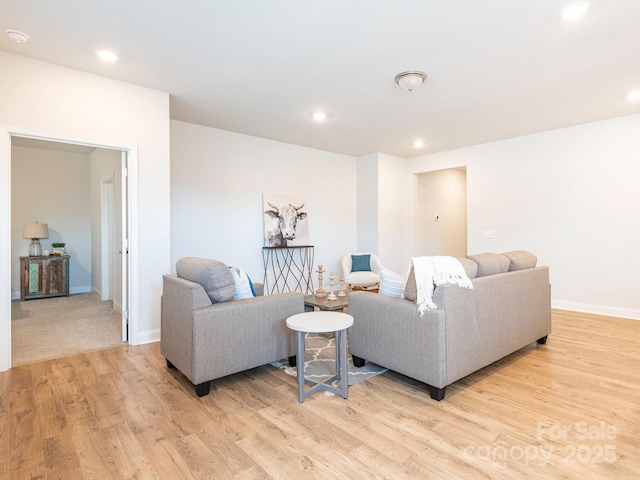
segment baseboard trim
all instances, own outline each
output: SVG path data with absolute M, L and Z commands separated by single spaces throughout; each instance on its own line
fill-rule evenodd
M 152 343 L 160 341 L 160 329 L 155 329 L 151 330 L 143 331 L 138 333 L 138 344 L 143 344 Z
M 551 304 L 552 308 L 573 311 L 609 316 L 632 319 L 635 320 L 640 320 L 640 310 L 629 309 L 599 305 L 564 301 L 552 300 Z
M 91 293 L 92 291 L 92 287 L 90 286 L 81 286 L 79 287 L 71 287 L 69 288 L 69 292 L 70 294 Z

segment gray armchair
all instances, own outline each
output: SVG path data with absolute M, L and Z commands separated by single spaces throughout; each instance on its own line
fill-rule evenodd
M 257 296 L 239 300 L 233 300 L 235 289 L 234 279 L 226 265 L 219 261 L 192 257 L 180 259 L 176 265 L 177 275 L 164 274 L 161 310 L 161 353 L 165 356 L 168 368 L 178 368 L 195 386 L 196 394 L 200 397 L 208 394 L 212 380 L 288 357 L 295 364 L 295 337 L 287 328 L 285 323 L 287 317 L 304 311 L 304 295 L 298 292 L 262 296 L 262 284 L 254 284 Z

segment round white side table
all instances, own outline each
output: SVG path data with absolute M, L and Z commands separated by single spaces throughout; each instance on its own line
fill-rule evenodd
M 346 313 L 330 311 L 313 311 L 294 315 L 287 318 L 286 323 L 287 327 L 297 332 L 297 372 L 299 392 L 299 403 L 303 402 L 305 398 L 320 390 L 327 391 L 340 395 L 344 398 L 348 399 L 348 371 L 346 337 L 346 329 L 353 325 L 353 317 Z M 304 373 L 305 335 L 307 333 L 322 333 L 335 332 L 336 356 L 336 375 L 322 383 L 313 382 L 309 380 L 305 380 Z M 311 389 L 305 392 L 305 383 L 314 384 Z M 340 385 L 336 388 L 330 384 L 337 379 Z

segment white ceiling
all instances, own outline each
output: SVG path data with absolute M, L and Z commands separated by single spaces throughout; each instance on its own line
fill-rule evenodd
M 408 157 L 640 112 L 640 102 L 631 103 L 624 98 L 631 89 L 640 90 L 640 0 L 592 0 L 588 15 L 578 23 L 563 23 L 557 13 L 569 0 L 269 0 L 134 0 L 82 1 L 3 0 L 0 4 L 0 49 L 171 93 L 172 119 L 355 156 L 378 152 Z M 422 70 L 429 76 L 425 85 L 409 95 L 394 83 L 395 74 L 408 70 Z M 96 48 L 111 48 L 121 56 L 117 64 L 104 64 L 93 55 Z M 11 43 L 3 31 L 8 28 L 20 30 L 31 36 L 26 44 Z M 318 108 L 327 112 L 327 121 L 318 125 L 309 115 Z M 411 145 L 419 137 L 428 144 L 420 151 Z

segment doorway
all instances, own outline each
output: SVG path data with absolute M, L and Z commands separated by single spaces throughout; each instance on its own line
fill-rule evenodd
M 17 189 L 26 190 L 36 186 L 45 191 L 45 200 L 40 199 L 41 204 L 62 204 L 58 212 L 51 206 L 44 216 L 54 220 L 54 225 L 50 225 L 50 241 L 60 241 L 56 236 L 62 236 L 67 243 L 67 251 L 76 262 L 75 266 L 71 263 L 71 278 L 79 280 L 70 289 L 70 294 L 88 294 L 100 299 L 105 291 L 112 306 L 121 313 L 122 341 L 128 341 L 127 304 L 127 291 L 129 287 L 127 249 L 120 248 L 120 263 L 115 248 L 127 244 L 128 221 L 127 186 L 126 176 L 127 158 L 126 153 L 112 148 L 102 148 L 96 145 L 86 145 L 48 139 L 25 137 L 13 134 L 10 145 L 19 147 L 22 154 L 26 151 L 38 152 L 43 158 L 72 158 L 70 162 L 47 163 L 46 167 L 32 168 L 27 175 L 21 174 L 19 188 L 13 184 L 16 179 L 16 169 L 15 159 L 10 159 L 12 167 L 12 189 L 11 208 L 12 213 L 11 260 L 23 249 L 21 234 L 23 215 L 15 215 L 21 206 L 13 205 L 17 198 L 25 198 Z M 108 279 L 106 286 L 100 281 L 102 276 L 101 266 L 103 227 L 107 236 L 106 248 L 110 255 L 106 271 Z M 104 171 L 111 171 L 108 181 L 103 185 L 96 180 L 104 175 Z M 81 172 L 74 172 L 74 165 L 83 160 L 88 160 L 89 165 L 78 168 Z M 16 291 L 15 274 L 12 274 L 11 291 Z M 79 186 L 83 173 L 89 186 Z M 57 169 L 64 171 L 64 175 L 51 173 Z M 103 205 L 103 193 L 106 193 L 106 205 Z M 93 165 L 107 165 L 101 170 Z M 90 226 L 86 226 L 88 214 Z M 64 177 L 69 176 L 69 181 L 65 182 Z M 102 214 L 106 206 L 106 217 Z M 34 196 L 43 194 L 37 191 Z M 11 261 L 12 271 L 15 262 Z M 61 152 L 73 152 L 68 155 Z
M 467 218 L 466 167 L 460 167 L 417 174 L 417 187 L 415 203 L 414 234 L 414 256 L 429 256 L 440 255 L 458 257 L 467 257 Z

